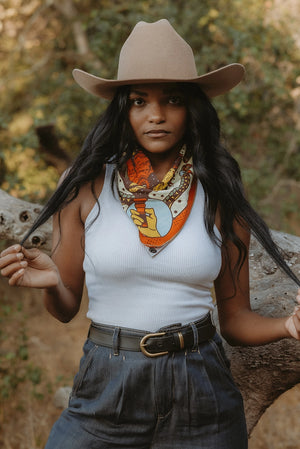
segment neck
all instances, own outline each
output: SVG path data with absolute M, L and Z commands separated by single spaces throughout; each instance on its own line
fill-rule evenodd
M 162 180 L 165 175 L 173 166 L 175 161 L 179 154 L 179 152 L 182 147 L 181 143 L 180 145 L 166 152 L 160 153 L 151 153 L 145 150 L 143 150 L 149 159 L 151 163 L 153 171 L 159 180 Z

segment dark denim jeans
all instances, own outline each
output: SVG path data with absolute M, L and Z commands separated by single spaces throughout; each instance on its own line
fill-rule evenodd
M 120 351 L 118 356 L 114 356 L 111 349 L 98 346 L 89 340 L 85 343 L 79 371 L 75 377 L 73 389 L 68 407 L 55 424 L 51 432 L 46 449 L 178 449 L 247 449 L 247 437 L 242 398 L 232 378 L 219 336 L 216 334 L 212 340 L 200 344 L 196 351 L 189 350 L 151 359 L 139 352 Z

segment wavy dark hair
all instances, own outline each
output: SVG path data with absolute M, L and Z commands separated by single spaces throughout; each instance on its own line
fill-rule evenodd
M 200 180 L 205 192 L 205 223 L 208 234 L 220 246 L 220 242 L 214 232 L 214 228 L 216 213 L 219 207 L 221 222 L 221 233 L 226 255 L 226 242 L 231 241 L 237 247 L 239 256 L 234 270 L 238 272 L 247 256 L 247 248 L 234 231 L 234 221 L 250 230 L 280 268 L 293 280 L 300 286 L 300 281 L 286 263 L 280 250 L 273 240 L 268 227 L 263 220 L 251 206 L 245 196 L 241 178 L 240 168 L 237 162 L 221 143 L 220 134 L 220 122 L 216 111 L 209 99 L 197 84 L 189 83 L 179 83 L 179 87 L 185 98 L 188 114 L 186 137 L 187 148 L 193 158 L 195 176 Z M 122 86 L 117 91 L 113 99 L 105 111 L 87 137 L 79 154 L 59 186 L 47 203 L 31 228 L 20 243 L 23 244 L 34 231 L 51 217 L 54 213 L 59 212 L 69 203 L 76 198 L 81 187 L 89 181 L 96 201 L 94 183 L 104 164 L 114 163 L 117 170 L 131 157 L 136 145 L 135 138 L 128 119 L 130 86 Z

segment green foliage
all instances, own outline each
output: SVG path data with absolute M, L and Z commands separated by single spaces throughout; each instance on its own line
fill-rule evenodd
M 284 20 L 280 10 L 276 12 L 272 1 L 250 0 L 246 2 L 239 0 L 143 0 L 138 2 L 130 0 L 99 0 L 72 0 L 73 12 L 68 16 L 66 0 L 44 2 L 40 0 L 3 0 L 0 6 L 0 20 L 2 24 L 3 37 L 0 46 L 0 97 L 1 125 L 0 132 L 1 148 L 0 158 L 5 159 L 6 167 L 0 165 L 0 175 L 5 172 L 2 187 L 18 196 L 41 200 L 49 195 L 58 179 L 57 169 L 48 166 L 39 150 L 35 132 L 35 126 L 54 124 L 62 148 L 73 158 L 78 152 L 85 136 L 107 103 L 88 94 L 74 83 L 70 72 L 75 66 L 105 78 L 115 78 L 120 47 L 138 20 L 153 21 L 166 17 L 193 48 L 199 75 L 232 62 L 239 62 L 245 65 L 247 72 L 245 80 L 231 92 L 214 100 L 221 119 L 226 144 L 241 163 L 246 189 L 254 205 L 262 212 L 267 209 L 260 204 L 281 179 L 300 181 L 300 132 L 299 119 L 296 113 L 296 98 L 294 94 L 299 89 L 300 71 L 300 51 L 292 34 L 292 22 L 298 19 L 291 16 Z M 84 53 L 80 48 L 78 42 L 78 26 L 89 45 Z M 32 165 L 21 172 L 20 152 L 30 161 Z

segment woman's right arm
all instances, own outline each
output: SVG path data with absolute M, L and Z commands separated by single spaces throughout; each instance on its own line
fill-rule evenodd
M 81 218 L 81 204 L 83 193 L 81 189 L 77 198 L 70 203 L 61 211 L 60 216 L 57 213 L 53 218 L 53 232 L 52 255 L 51 259 L 57 268 L 58 274 L 57 281 L 54 285 L 46 287 L 44 291 L 44 303 L 46 308 L 54 317 L 63 322 L 69 322 L 77 313 L 80 307 L 84 282 L 83 262 L 84 258 L 84 224 Z
M 47 309 L 54 317 L 63 322 L 69 322 L 76 314 L 80 307 L 84 283 L 83 263 L 84 259 L 84 223 L 95 202 L 95 196 L 99 196 L 102 190 L 105 176 L 105 166 L 95 182 L 93 192 L 89 183 L 81 187 L 77 197 L 53 217 L 52 257 L 50 257 L 37 248 L 27 249 L 18 244 L 11 246 L 0 253 L 0 265 L 1 275 L 8 278 L 9 285 L 40 288 L 44 288 L 44 302 Z
M 76 315 L 80 306 L 84 281 L 83 263 L 84 253 L 83 241 L 84 227 L 81 217 L 80 208 L 82 197 L 81 191 L 77 197 L 61 211 L 60 216 L 56 214 L 53 219 L 53 253 L 51 257 L 36 248 L 26 249 L 18 245 L 14 245 L 3 251 L 0 256 L 0 264 L 1 274 L 8 278 L 9 285 L 44 288 L 44 300 L 46 308 L 54 317 L 63 322 L 68 322 Z

